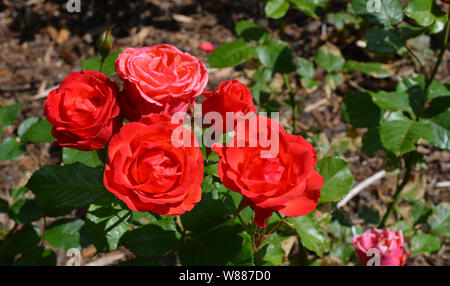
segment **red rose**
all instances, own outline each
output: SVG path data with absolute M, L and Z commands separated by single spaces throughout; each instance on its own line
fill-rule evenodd
M 256 212 L 255 223 L 261 227 L 265 227 L 266 219 L 270 217 L 275 210 L 287 216 L 292 217 L 305 215 L 312 211 L 316 206 L 320 197 L 320 190 L 323 184 L 323 179 L 314 169 L 316 162 L 315 150 L 304 138 L 286 133 L 278 123 L 264 116 L 255 116 L 248 120 L 239 122 L 236 128 L 237 135 L 232 139 L 233 146 L 224 147 L 217 143 L 213 145 L 212 150 L 218 153 L 220 159 L 218 167 L 218 174 L 225 186 L 230 189 L 243 195 L 245 202 Z M 275 143 L 278 152 L 270 152 L 271 156 L 264 155 L 264 151 L 270 150 Z M 244 130 L 244 126 L 258 126 L 257 131 L 250 128 Z M 271 146 L 263 141 L 272 137 Z M 257 141 L 256 147 L 251 147 L 253 139 Z M 245 137 L 240 135 L 245 132 Z
M 152 114 L 137 122 L 126 124 L 112 139 L 109 146 L 109 155 L 110 161 L 106 166 L 104 174 L 104 183 L 107 189 L 127 204 L 130 209 L 143 212 L 150 211 L 165 215 L 178 215 L 191 210 L 201 198 L 201 184 L 203 177 L 203 157 L 199 147 L 188 147 L 198 145 L 193 134 L 178 124 L 171 123 L 171 116 L 159 114 Z M 178 136 L 171 136 L 176 129 L 181 129 L 185 132 Z M 184 140 L 190 136 L 194 143 L 191 145 L 185 144 Z
M 138 48 L 128 48 L 122 53 L 119 56 L 115 63 L 117 72 L 119 76 L 124 82 L 124 90 L 120 97 L 119 101 L 122 111 L 126 118 L 132 121 L 138 121 L 142 115 L 146 115 L 150 113 L 163 113 L 171 115 L 177 112 L 186 112 L 193 103 L 196 97 L 201 94 L 206 86 L 208 78 L 207 70 L 201 61 L 187 53 L 182 52 L 172 45 L 162 44 L 157 46 Z
M 118 90 L 117 86 L 102 73 L 95 71 L 87 71 L 72 72 L 64 79 L 58 88 L 50 92 L 45 102 L 45 113 L 48 120 L 53 126 L 52 135 L 56 138 L 59 145 L 65 147 L 69 147 L 84 151 L 101 149 L 108 143 L 112 135 L 120 130 L 122 122 L 119 116 L 120 110 L 117 102 Z
M 206 98 L 202 103 L 202 113 L 204 117 L 209 112 L 217 112 L 221 115 L 223 124 L 222 132 L 227 132 L 233 130 L 235 126 L 230 126 L 226 129 L 226 113 L 231 112 L 236 115 L 239 113 L 245 114 L 256 111 L 251 93 L 247 86 L 236 80 L 229 81 L 225 81 L 220 83 L 218 88 L 213 91 L 208 91 L 201 94 Z
M 357 254 L 363 266 L 366 266 L 369 260 L 374 257 L 378 252 L 379 258 L 380 266 L 402 266 L 406 263 L 407 257 L 410 255 L 404 252 L 402 231 L 395 232 L 387 228 L 382 230 L 374 228 L 370 228 L 362 234 L 353 237 L 352 244 L 355 248 Z M 372 249 L 376 249 L 371 253 L 368 251 Z

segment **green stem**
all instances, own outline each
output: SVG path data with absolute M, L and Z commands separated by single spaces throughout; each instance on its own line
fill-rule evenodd
M 397 185 L 396 192 L 394 195 L 394 198 L 390 205 L 389 205 L 386 213 L 382 219 L 378 227 L 379 228 L 384 228 L 388 219 L 392 213 L 395 206 L 396 205 L 401 193 L 411 177 L 411 173 L 413 168 L 413 164 L 411 160 L 405 160 L 406 167 L 406 171 L 401 184 Z
M 450 23 L 450 9 L 447 10 L 449 10 L 447 14 L 448 14 L 447 21 L 444 31 L 444 39 L 441 48 L 438 58 L 431 75 L 426 83 L 425 90 L 425 94 L 428 95 L 429 88 L 434 80 L 435 77 L 438 71 L 440 65 L 442 61 L 442 59 L 447 48 Z
M 103 66 L 104 66 L 104 62 L 106 58 L 102 56 L 101 60 L 100 69 L 99 67 L 99 72 L 102 72 Z
M 292 128 L 292 132 L 294 135 L 297 129 L 297 125 L 296 121 L 297 115 L 297 108 L 296 104 L 295 97 L 294 93 L 293 93 L 290 85 L 288 76 L 287 74 L 283 74 L 284 81 L 287 91 L 288 89 L 289 94 L 292 111 L 292 119 L 293 123 Z

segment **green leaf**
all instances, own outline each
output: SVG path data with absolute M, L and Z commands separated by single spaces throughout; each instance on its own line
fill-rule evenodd
M 314 251 L 318 256 L 322 257 L 325 246 L 326 237 L 321 228 L 319 224 L 312 214 L 308 214 L 300 217 L 293 217 L 288 219 L 288 221 L 293 227 L 297 232 L 300 237 L 302 245 L 308 249 Z
M 393 111 L 397 111 L 399 110 L 406 111 L 411 114 L 413 114 L 413 111 L 410 105 L 409 97 L 406 92 L 398 91 L 392 92 L 382 91 L 377 92 L 369 92 L 373 98 L 374 103 L 380 107 L 386 110 Z
M 232 226 L 227 225 L 221 227 L 215 228 L 201 235 L 191 235 L 181 246 L 178 252 L 181 264 L 185 266 L 253 266 L 253 250 L 251 238 L 246 232 L 242 232 L 239 225 Z
M 8 201 L 5 200 L 0 198 L 0 213 L 6 213 L 8 210 L 9 206 Z
M 341 109 L 344 119 L 353 126 L 358 128 L 365 127 L 375 127 L 379 124 L 381 117 L 381 109 L 377 105 L 373 103 L 372 98 L 368 93 L 362 92 L 351 92 L 346 94 L 341 105 Z
M 207 193 L 203 192 L 201 201 L 195 206 L 193 210 L 182 215 L 181 218 L 183 225 L 187 230 L 194 231 L 205 231 L 210 229 L 218 225 L 226 220 L 226 216 L 229 214 L 229 210 L 228 210 L 223 202 L 219 199 L 213 199 L 213 195 L 211 192 Z
M 405 24 L 399 28 L 391 29 L 376 28 L 372 28 L 368 29 L 365 36 L 367 43 L 367 49 L 371 51 L 382 53 L 394 53 L 398 50 L 405 47 L 407 40 L 418 36 L 423 33 L 423 28 L 415 27 Z
M 284 236 L 280 236 L 275 233 L 273 233 L 267 237 L 258 252 L 258 257 L 261 257 L 263 267 L 264 266 L 279 266 L 282 264 L 285 254 L 283 249 L 280 244 L 289 237 Z
M 86 217 L 86 227 L 90 238 L 98 250 L 102 250 L 106 245 L 110 251 L 116 250 L 120 239 L 125 233 L 131 229 L 131 211 L 127 209 L 123 209 L 120 205 L 121 204 L 111 203 L 105 206 L 92 204 L 89 208 Z
M 121 50 L 116 50 L 118 51 L 113 52 L 106 57 L 104 61 L 102 69 L 102 73 L 103 73 L 108 76 L 111 76 L 115 74 L 115 62 L 121 52 Z M 101 62 L 101 56 L 97 56 L 90 58 L 81 60 L 80 64 L 83 70 L 91 70 L 98 71 L 100 70 Z
M 114 196 L 103 187 L 103 170 L 86 167 L 79 163 L 65 166 L 46 166 L 34 173 L 26 186 L 36 195 L 36 201 L 45 211 L 60 208 L 68 208 L 83 207 L 87 208 L 92 203 L 104 203 L 113 200 Z
M 57 261 L 56 254 L 52 249 L 45 249 L 41 247 L 36 247 L 23 253 L 13 264 L 13 266 L 56 266 Z
M 178 241 L 175 223 L 171 221 L 164 220 L 151 223 L 140 227 L 130 232 L 127 232 L 121 239 L 121 243 L 123 245 L 137 256 L 141 257 L 150 256 L 159 256 L 164 255 L 175 249 Z
M 21 138 L 23 142 L 51 142 L 55 140 L 53 136 L 52 135 L 52 125 L 45 119 L 43 119 L 32 125 L 24 132 Z
M 23 138 L 23 135 L 27 132 L 29 128 L 37 123 L 40 119 L 37 117 L 31 117 L 26 119 L 19 125 L 18 130 L 18 136 L 19 138 Z
M 430 234 L 427 234 L 420 230 L 413 236 L 413 237 L 410 242 L 410 246 L 411 254 L 425 253 L 429 253 L 430 254 L 440 249 L 440 241 L 438 237 L 434 235 Z
M 326 43 L 326 44 L 320 47 L 316 56 L 315 61 L 319 67 L 325 69 L 328 73 L 342 70 L 344 66 L 345 62 L 344 58 L 341 53 L 338 47 L 330 43 Z
M 25 154 L 26 153 L 25 149 L 25 145 L 23 143 L 19 142 L 14 138 L 10 137 L 9 137 L 4 140 L 4 141 L 0 143 L 0 159 L 3 160 L 13 160 Z
M 245 40 L 248 41 L 252 40 L 259 41 L 264 34 L 268 31 L 262 26 L 253 22 L 249 21 L 241 20 L 236 24 L 235 29 L 236 34 L 241 37 Z
M 450 204 L 447 202 L 442 202 L 436 206 L 433 207 L 432 213 L 430 217 L 428 219 L 428 224 L 430 227 L 431 231 L 444 235 L 448 237 L 450 236 Z
M 327 4 L 331 1 L 329 0 L 290 0 L 290 1 L 293 5 L 294 8 L 301 11 L 312 18 L 319 19 L 319 13 L 326 8 Z
M 450 108 L 450 96 L 439 96 L 441 97 L 436 97 L 431 100 L 428 108 L 424 111 L 423 116 L 423 118 L 428 118 L 436 116 Z
M 19 230 L 15 232 L 10 236 L 8 236 L 7 240 L 3 242 L 0 246 L 0 265 L 2 265 L 6 262 L 12 262 L 14 256 L 20 253 L 23 253 L 36 246 L 40 241 L 40 235 L 37 228 L 29 224 L 26 224 Z
M 352 174 L 346 161 L 338 158 L 330 157 L 324 157 L 317 162 L 316 169 L 318 173 L 322 176 L 324 180 L 324 184 L 321 190 L 321 197 L 318 203 L 321 203 L 340 200 L 342 198 L 348 193 L 352 186 L 354 180 Z
M 315 75 L 315 71 L 313 62 L 301 57 L 298 57 L 297 60 L 299 66 L 296 71 L 297 73 L 301 78 L 314 79 Z
M 62 154 L 63 162 L 65 165 L 69 165 L 74 163 L 79 162 L 89 167 L 93 168 L 102 166 L 103 164 L 99 158 L 97 152 L 95 151 L 82 151 L 70 148 L 64 147 L 63 146 Z
M 352 73 L 357 71 L 376 78 L 386 78 L 392 76 L 394 72 L 392 66 L 376 62 L 361 62 L 350 60 L 345 62 L 344 69 L 345 73 Z
M 443 149 L 450 150 L 450 110 L 446 110 L 448 111 L 443 112 L 438 115 L 428 119 L 421 119 L 420 122 L 423 122 L 431 126 L 432 133 L 431 140 L 432 144 L 437 147 Z
M 9 208 L 8 212 L 8 216 L 15 221 L 22 224 L 27 224 L 37 220 L 41 218 L 43 214 L 42 209 L 38 206 L 34 200 L 25 199 L 21 199 L 16 202 Z
M 383 148 L 380 137 L 379 133 L 379 129 L 377 127 L 375 128 L 369 128 L 369 129 L 364 135 L 362 139 L 362 144 L 363 144 L 361 149 L 368 157 L 373 158 L 378 150 L 382 150 Z
M 431 212 L 433 210 L 422 201 L 420 201 L 414 203 L 410 211 L 409 212 L 409 217 L 413 225 L 424 223 L 427 219 Z
M 436 33 L 442 31 L 447 21 L 447 17 L 445 13 L 441 10 L 434 0 L 410 0 L 405 10 L 406 15 L 415 20 L 420 26 L 425 27 L 430 27 L 430 33 Z
M 375 24 L 379 25 L 388 26 L 394 26 L 400 23 L 403 19 L 403 8 L 398 0 L 351 0 L 352 6 L 356 13 L 364 18 L 368 21 Z
M 365 206 L 363 206 L 360 212 L 360 216 L 364 221 L 367 225 L 371 225 L 373 226 L 378 225 L 378 224 L 380 220 L 380 215 L 378 211 L 369 207 Z
M 7 126 L 13 124 L 22 106 L 22 104 L 18 103 L 20 104 L 16 104 L 8 105 L 0 107 L 0 127 L 5 126 Z
M 232 42 L 227 43 L 218 47 L 215 51 L 210 54 L 209 61 L 211 68 L 222 68 L 235 66 L 244 62 L 250 59 L 253 54 L 255 54 L 255 47 L 241 39 L 239 39 Z
M 86 247 L 88 244 L 86 233 L 84 228 L 85 222 L 80 219 L 61 219 L 54 222 L 46 229 L 45 234 L 45 240 L 51 245 L 58 248 L 62 248 L 66 250 L 73 248 L 77 248 L 80 249 Z
M 273 70 L 275 72 L 284 73 L 288 73 L 296 70 L 296 66 L 294 62 L 294 56 L 293 52 L 288 45 L 283 42 L 273 39 L 268 39 L 264 44 L 260 45 L 256 48 L 256 51 L 258 58 L 263 65 L 268 68 Z
M 287 1 L 283 0 L 268 0 L 265 6 L 265 13 L 267 18 L 278 19 L 283 17 L 289 9 L 289 4 Z
M 380 135 L 383 145 L 387 150 L 399 155 L 401 155 L 416 149 L 415 145 L 420 138 L 430 140 L 433 134 L 429 124 L 422 121 L 418 122 L 407 118 L 399 112 L 396 112 L 391 114 L 386 118 L 382 120 L 380 128 Z

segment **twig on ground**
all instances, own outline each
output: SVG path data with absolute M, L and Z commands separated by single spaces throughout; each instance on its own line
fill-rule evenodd
M 350 191 L 337 205 L 337 209 L 342 207 L 355 196 L 364 189 L 375 182 L 386 176 L 386 172 L 383 170 L 381 170 L 368 178 L 362 182 L 352 189 Z
M 111 265 L 125 258 L 126 257 L 125 253 L 124 253 L 120 251 L 117 251 L 109 253 L 102 257 L 90 262 L 84 265 L 87 266 L 104 266 Z

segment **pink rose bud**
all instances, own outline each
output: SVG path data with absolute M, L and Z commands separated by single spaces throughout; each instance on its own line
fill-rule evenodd
M 403 266 L 406 262 L 409 253 L 404 253 L 404 249 L 403 245 L 404 241 L 402 231 L 395 232 L 387 228 L 381 230 L 374 228 L 370 228 L 362 234 L 353 237 L 352 244 L 355 248 L 357 254 L 362 264 L 366 266 Z
M 215 49 L 214 45 L 210 42 L 204 42 L 200 44 L 200 48 L 202 51 L 209 52 L 213 52 Z

